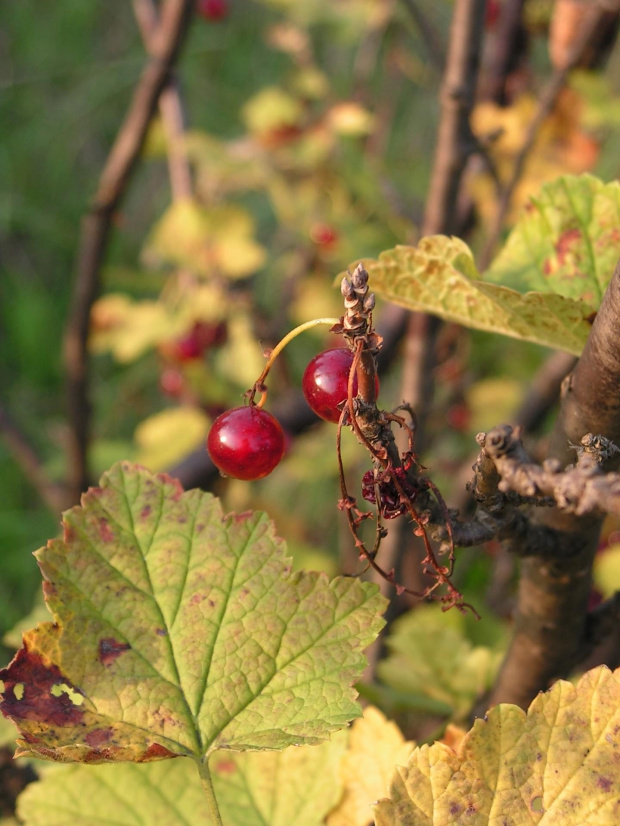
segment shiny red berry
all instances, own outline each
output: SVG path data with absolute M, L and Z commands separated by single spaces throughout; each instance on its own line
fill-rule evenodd
M 223 474 L 246 481 L 259 479 L 271 473 L 281 460 L 285 447 L 285 436 L 281 425 L 270 413 L 254 406 L 245 406 L 229 410 L 219 416 L 212 425 L 207 438 L 207 449 L 213 462 Z
M 336 423 L 339 421 L 343 403 L 347 400 L 349 374 L 353 361 L 353 354 L 347 348 L 337 348 L 322 352 L 313 358 L 309 363 L 304 373 L 302 381 L 302 390 L 309 405 L 314 412 L 324 420 Z M 353 380 L 353 394 L 357 395 L 358 389 L 357 378 Z M 375 388 L 378 393 L 378 380 L 375 378 Z
M 204 18 L 211 21 L 218 21 L 224 19 L 228 14 L 228 6 L 226 0 L 198 0 L 197 5 L 197 13 Z

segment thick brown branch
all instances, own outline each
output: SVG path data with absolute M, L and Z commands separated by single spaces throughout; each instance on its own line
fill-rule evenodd
M 513 638 L 492 696 L 492 702 L 512 702 L 525 706 L 554 679 L 567 675 L 579 660 L 586 634 L 588 600 L 591 587 L 591 571 L 602 520 L 598 515 L 581 515 L 551 508 L 536 511 L 535 518 L 538 524 L 555 532 L 562 556 L 553 560 L 540 555 L 523 560 Z M 551 441 L 550 458 L 564 466 L 574 455 L 569 443 L 578 444 L 584 433 L 600 434 L 615 444 L 620 444 L 620 338 L 617 321 L 620 316 L 620 268 L 616 267 L 584 351 L 577 365 L 565 382 L 561 409 Z M 614 454 L 602 462 L 602 470 L 609 473 L 618 467 L 620 454 Z
M 158 100 L 167 83 L 183 42 L 194 7 L 194 0 L 165 0 L 161 10 L 160 22 L 151 39 L 151 57 L 140 78 L 127 114 L 118 134 L 100 178 L 99 185 L 90 209 L 82 223 L 72 307 L 65 335 L 65 357 L 68 398 L 68 414 L 71 432 L 69 451 L 70 485 L 73 497 L 77 498 L 88 483 L 87 453 L 90 415 L 87 345 L 90 311 L 98 290 L 100 271 L 109 236 L 112 217 L 126 189 L 144 143 L 148 127 L 156 109 Z

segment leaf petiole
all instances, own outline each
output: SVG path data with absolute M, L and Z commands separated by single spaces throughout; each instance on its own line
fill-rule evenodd
M 203 789 L 205 793 L 210 817 L 210 822 L 209 826 L 224 826 L 221 816 L 208 764 L 208 758 L 206 755 L 203 759 L 196 761 L 197 763 Z

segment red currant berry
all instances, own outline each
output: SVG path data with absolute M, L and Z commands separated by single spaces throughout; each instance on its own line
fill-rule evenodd
M 340 418 L 343 403 L 347 401 L 349 375 L 353 360 L 353 354 L 347 348 L 337 348 L 322 352 L 313 358 L 309 363 L 304 373 L 302 381 L 302 389 L 305 397 L 310 407 L 318 416 L 327 421 L 337 423 Z M 353 394 L 357 396 L 358 388 L 357 377 L 353 383 Z M 378 394 L 379 380 L 375 377 L 375 390 Z
M 163 393 L 171 397 L 176 398 L 181 396 L 185 387 L 185 381 L 182 373 L 175 368 L 165 369 L 161 374 L 160 379 L 160 387 Z
M 279 422 L 269 413 L 255 406 L 245 406 L 229 410 L 219 416 L 212 425 L 207 438 L 207 449 L 213 462 L 223 474 L 246 481 L 259 479 L 271 473 L 281 460 L 285 447 L 285 435 Z
M 228 13 L 228 6 L 226 0 L 198 0 L 197 5 L 197 13 L 204 18 L 211 21 L 218 21 L 224 19 Z

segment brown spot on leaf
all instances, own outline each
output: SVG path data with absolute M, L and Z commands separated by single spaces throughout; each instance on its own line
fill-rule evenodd
M 562 266 L 566 263 L 566 257 L 575 243 L 580 241 L 582 236 L 581 230 L 577 228 L 573 228 L 565 231 L 560 235 L 555 245 L 555 248 L 559 264 Z
M 64 676 L 57 666 L 45 664 L 39 654 L 32 652 L 25 645 L 17 653 L 8 667 L 0 671 L 0 678 L 4 683 L 3 699 L 0 708 L 5 717 L 15 720 L 35 720 L 50 725 L 64 726 L 81 724 L 83 717 L 83 710 L 73 702 L 68 692 L 64 691 L 52 695 L 52 687 L 60 685 L 66 686 L 74 692 L 81 694 Z M 19 684 L 24 684 L 24 693 L 19 701 L 15 695 L 14 688 Z
M 194 594 L 194 596 L 190 599 L 189 604 L 193 606 L 201 603 L 201 602 L 205 600 L 206 596 L 205 594 L 199 592 L 199 593 Z
M 174 492 L 168 497 L 174 501 L 178 501 L 184 492 L 183 488 L 179 480 L 170 476 L 165 473 L 159 473 L 156 478 L 161 481 L 165 484 L 173 486 Z
M 215 766 L 215 771 L 220 774 L 227 775 L 236 773 L 237 769 L 236 764 L 231 760 L 220 760 Z
M 111 740 L 113 735 L 113 730 L 110 726 L 106 728 L 93 730 L 87 733 L 84 738 L 86 743 L 92 748 L 96 749 Z
M 613 786 L 613 782 L 610 778 L 604 777 L 599 777 L 596 782 L 597 787 L 601 789 L 605 792 L 609 792 Z
M 152 510 L 151 506 L 149 505 L 145 505 L 142 509 L 140 514 L 140 518 L 143 519 L 147 519 L 150 514 Z
M 137 762 L 146 762 L 154 760 L 178 757 L 178 755 L 159 744 L 153 743 L 149 745 L 149 746 Z
M 99 521 L 99 535 L 102 542 L 110 542 L 114 540 L 114 535 L 110 528 L 108 520 L 104 517 L 101 517 Z
M 128 643 L 123 643 L 113 638 L 104 638 L 99 641 L 99 661 L 106 667 L 110 665 L 125 651 L 131 649 L 131 645 Z
M 157 628 L 155 632 L 158 636 L 162 636 L 163 637 L 168 635 L 167 629 L 163 628 Z
M 63 520 L 62 524 L 63 530 L 63 539 L 65 543 L 69 543 L 73 541 L 75 537 L 75 531 L 73 527 Z

